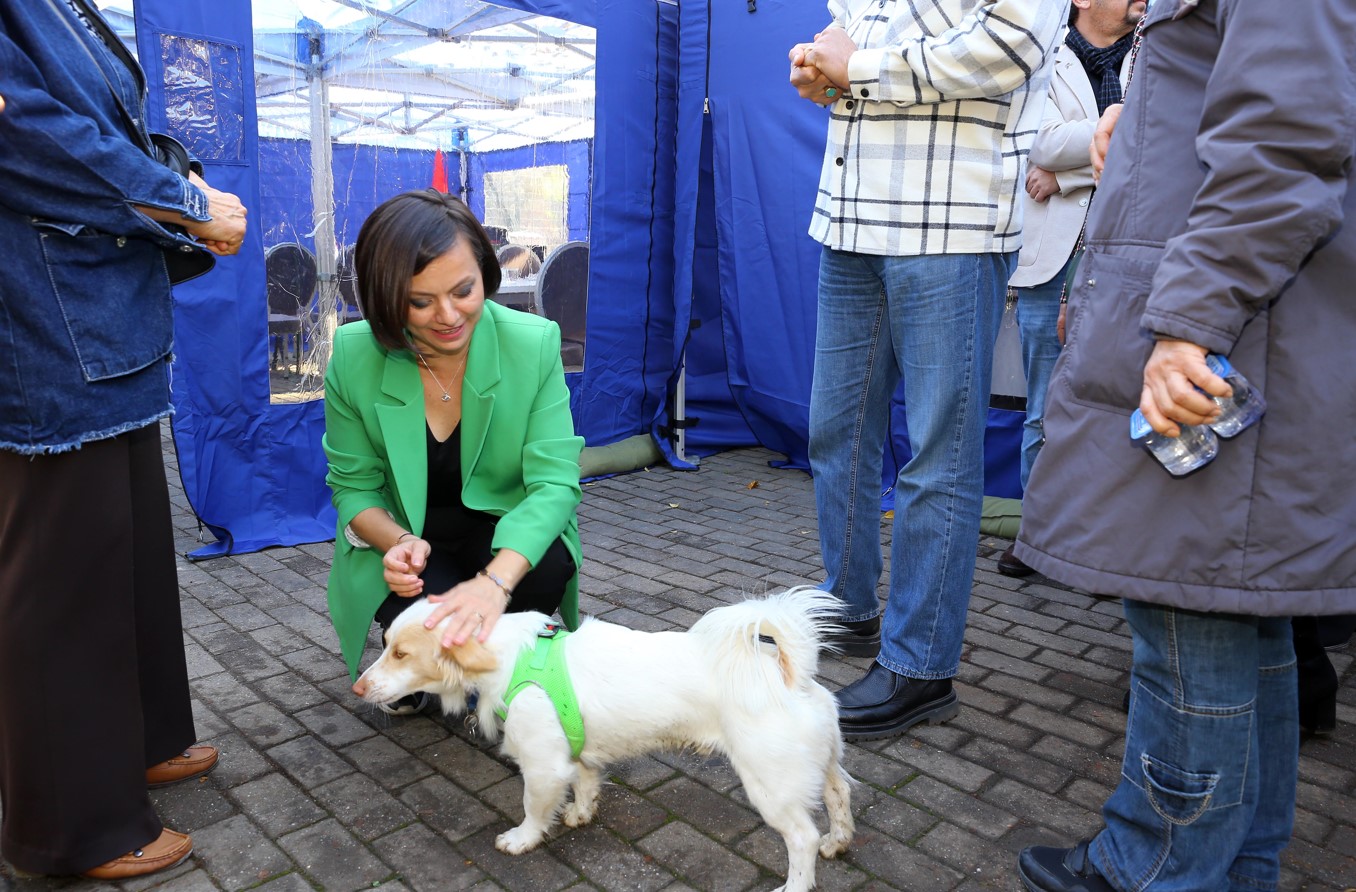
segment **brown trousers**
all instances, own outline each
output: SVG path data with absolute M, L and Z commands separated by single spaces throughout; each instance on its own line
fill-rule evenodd
M 195 739 L 184 651 L 170 512 L 158 423 L 57 455 L 27 456 L 0 451 L 0 811 L 0 853 L 17 868 L 34 873 L 67 874 L 87 870 L 156 839 L 162 828 L 145 789 L 145 769 L 186 749 Z

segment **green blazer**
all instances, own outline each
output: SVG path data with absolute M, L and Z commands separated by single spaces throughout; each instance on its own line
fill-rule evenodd
M 492 542 L 493 549 L 512 548 L 535 566 L 553 541 L 562 535 L 578 567 L 581 561 L 576 510 L 581 497 L 579 459 L 584 439 L 575 435 L 560 353 L 560 332 L 556 323 L 487 301 L 473 334 L 462 387 L 462 497 L 466 507 L 500 516 Z M 355 675 L 375 612 L 390 591 L 383 580 L 382 552 L 353 546 L 344 532 L 352 518 L 369 507 L 384 508 L 406 529 L 422 534 L 427 504 L 427 455 L 423 389 L 416 357 L 410 351 L 388 352 L 372 337 L 368 322 L 354 322 L 337 329 L 325 382 L 327 480 L 338 515 L 335 553 L 328 585 L 329 610 L 351 675 Z M 559 613 L 569 628 L 578 625 L 578 573 L 568 585 Z

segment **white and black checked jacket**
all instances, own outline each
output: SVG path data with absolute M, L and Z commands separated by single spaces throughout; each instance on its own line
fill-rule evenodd
M 1040 124 L 1052 56 L 1068 11 L 1068 0 L 828 0 L 834 24 L 845 29 L 858 48 L 849 62 L 850 92 L 832 106 L 826 149 L 810 236 L 833 249 L 892 256 L 1015 251 L 1021 246 L 1021 204 L 1019 197 L 1024 160 Z

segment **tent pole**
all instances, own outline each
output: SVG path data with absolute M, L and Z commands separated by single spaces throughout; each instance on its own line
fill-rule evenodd
M 338 318 L 337 308 L 338 294 L 334 209 L 333 164 L 328 86 L 319 54 L 313 54 L 307 72 L 310 98 L 311 132 L 312 191 L 315 253 L 317 268 L 317 314 L 312 337 L 313 351 L 306 366 L 302 390 L 320 390 L 319 380 L 327 365 Z
M 676 459 L 682 462 L 688 462 L 685 450 L 686 430 L 685 426 L 686 418 L 686 396 L 685 391 L 686 365 L 684 356 L 675 388 L 674 414 L 676 435 L 674 447 Z

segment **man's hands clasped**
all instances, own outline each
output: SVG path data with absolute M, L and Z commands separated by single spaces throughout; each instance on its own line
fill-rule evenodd
M 799 43 L 793 46 L 787 55 L 791 64 L 790 82 L 801 97 L 822 106 L 829 106 L 849 92 L 848 59 L 857 47 L 842 28 L 830 27 L 816 35 L 813 43 Z

